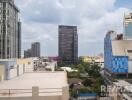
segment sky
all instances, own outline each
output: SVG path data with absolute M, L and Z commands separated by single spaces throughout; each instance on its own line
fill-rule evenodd
M 20 17 L 22 24 L 22 52 L 27 49 L 30 48 L 31 43 L 34 42 L 40 42 L 41 44 L 41 55 L 46 56 L 57 56 L 58 54 L 58 25 L 74 25 L 78 27 L 78 30 L 79 56 L 88 55 L 95 55 L 101 53 L 103 53 L 103 45 L 104 39 L 106 32 L 110 30 L 114 30 L 118 33 L 123 33 L 123 19 L 124 13 L 126 14 L 131 11 L 131 9 L 132 1 L 130 0 L 15 0 L 16 5 L 17 5 L 20 10 Z

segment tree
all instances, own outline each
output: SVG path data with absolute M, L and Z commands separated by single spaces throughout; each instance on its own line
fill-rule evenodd
M 90 70 L 88 72 L 90 76 L 95 77 L 100 77 L 100 66 L 97 64 L 93 64 L 90 66 Z
M 87 88 L 89 87 L 85 88 L 87 87 L 79 89 L 78 88 L 78 92 L 81 93 L 91 93 L 91 88 Z
M 91 79 L 87 79 L 82 82 L 84 86 L 89 87 L 91 87 L 93 83 Z

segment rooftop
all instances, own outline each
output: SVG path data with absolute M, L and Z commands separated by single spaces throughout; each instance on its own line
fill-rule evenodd
M 132 40 L 113 40 L 112 43 L 112 47 L 113 55 L 116 56 L 129 56 L 130 60 L 132 58 L 131 51 L 132 51 L 132 47 L 131 43 L 132 45 Z
M 126 81 L 122 80 L 118 80 L 118 82 L 113 82 L 113 84 L 120 87 L 131 86 L 131 84 Z
M 11 93 L 15 96 L 31 96 L 32 94 L 32 87 L 36 86 L 39 87 L 40 91 L 44 93 L 43 95 L 62 95 L 62 87 L 64 87 L 68 85 L 67 81 L 67 77 L 65 72 L 46 72 L 40 73 L 42 72 L 38 72 L 34 73 L 27 73 L 19 77 L 17 77 L 11 80 L 2 82 L 1 84 L 0 82 L 0 97 L 1 95 L 5 95 L 7 94 L 8 96 L 9 90 L 10 88 L 10 93 Z M 27 91 L 27 95 L 26 93 Z

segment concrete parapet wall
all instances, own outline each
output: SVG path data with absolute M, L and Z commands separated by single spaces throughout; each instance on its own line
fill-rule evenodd
M 29 97 L 12 97 L 10 98 L 11 97 L 5 98 L 0 98 L 0 100 L 62 100 L 61 97 L 62 96 L 43 96 L 35 98 Z
M 39 92 L 40 92 L 38 87 L 37 86 L 33 86 L 35 87 L 32 87 L 31 93 L 33 93 L 29 96 L 28 97 L 25 93 L 25 95 L 23 94 L 18 96 L 17 97 L 17 92 L 16 95 L 14 95 L 10 92 L 12 91 L 11 89 L 9 94 L 8 92 L 7 95 L 2 95 L 0 96 L 0 100 L 69 100 L 69 88 L 67 86 L 62 88 L 62 94 L 60 95 L 56 94 L 56 95 L 49 94 L 49 95 L 40 96 Z M 24 93 L 24 91 L 22 92 Z
M 0 82 L 4 80 L 5 70 L 4 66 L 2 65 L 0 65 Z

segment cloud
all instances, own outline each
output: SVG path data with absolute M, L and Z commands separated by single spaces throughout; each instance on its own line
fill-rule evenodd
M 103 40 L 105 35 L 108 30 L 118 30 L 116 31 L 121 32 L 123 31 L 122 24 L 124 12 L 128 12 L 129 10 L 125 8 L 118 8 L 115 6 L 116 0 L 18 0 L 16 2 L 21 11 L 21 16 L 23 23 L 23 28 L 22 26 L 23 32 L 23 49 L 26 49 L 31 42 L 36 41 L 40 41 L 43 48 L 42 49 L 42 54 L 45 55 L 58 55 L 58 26 L 60 24 L 73 25 L 77 25 L 78 27 L 79 41 L 79 55 L 86 55 L 90 54 L 97 53 L 103 52 Z M 92 47 L 95 50 L 91 50 Z

